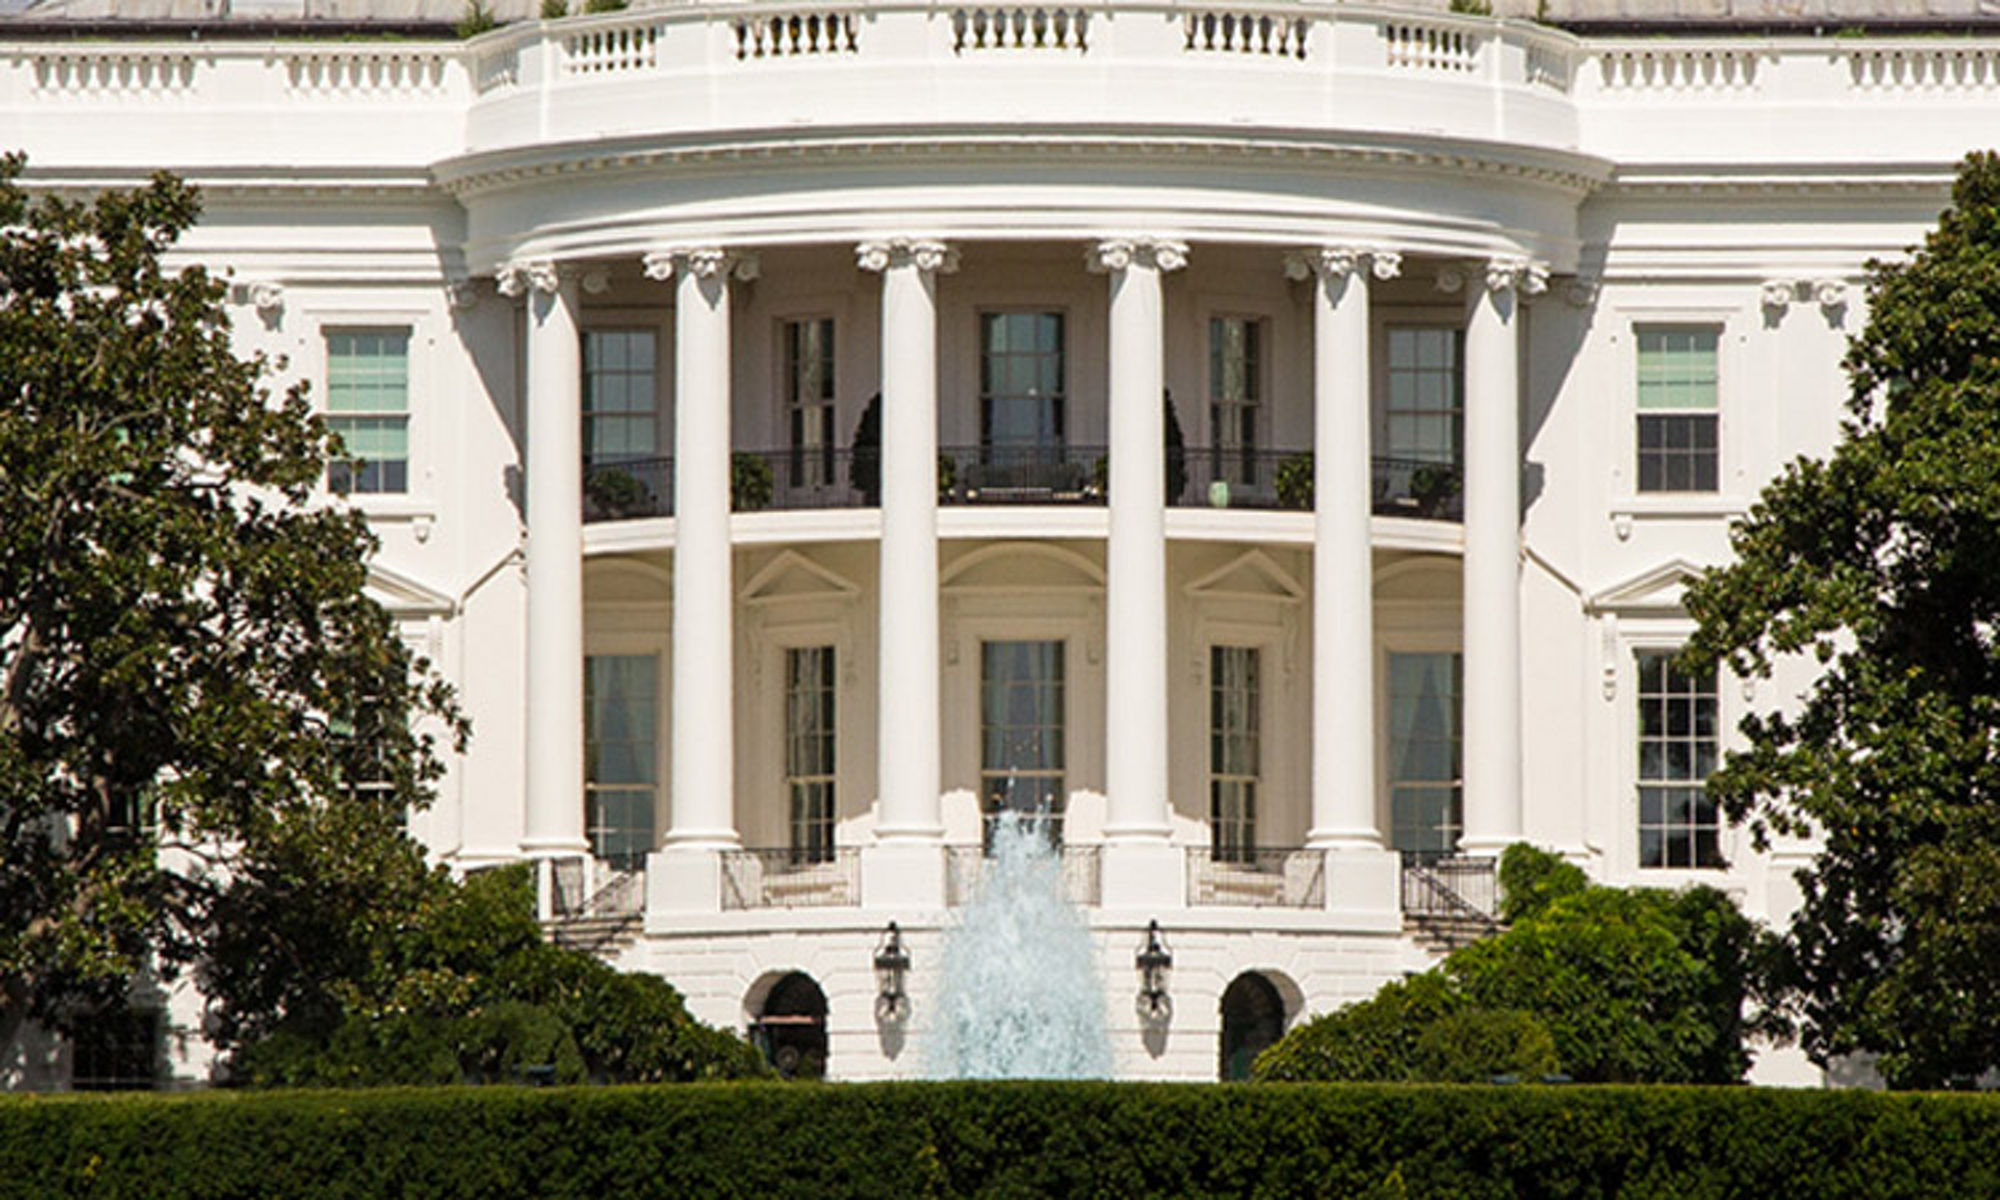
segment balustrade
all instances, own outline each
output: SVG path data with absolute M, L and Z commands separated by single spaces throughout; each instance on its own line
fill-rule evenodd
M 859 852 L 853 848 L 837 848 L 817 855 L 789 848 L 751 848 L 722 851 L 721 906 L 725 910 L 814 907 L 851 907 L 860 904 Z
M 1296 848 L 1240 848 L 1220 854 L 1208 847 L 1187 847 L 1187 899 L 1190 906 L 1321 908 L 1325 903 L 1325 851 Z

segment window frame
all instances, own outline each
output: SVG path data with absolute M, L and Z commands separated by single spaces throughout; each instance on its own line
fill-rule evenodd
M 579 431 L 583 467 L 587 475 L 593 467 L 662 459 L 670 456 L 672 439 L 665 394 L 670 382 L 667 372 L 666 350 L 660 326 L 654 322 L 609 319 L 593 319 L 583 323 L 578 332 L 579 378 Z M 594 419 L 590 406 L 592 374 L 589 361 L 590 338 L 608 334 L 644 334 L 652 337 L 653 345 L 651 418 L 654 426 L 653 448 L 649 454 L 592 459 L 588 423 Z M 633 413 L 606 414 L 615 417 L 632 417 Z
M 1728 331 L 1726 323 L 1720 320 L 1672 319 L 1661 317 L 1634 318 L 1630 323 L 1629 375 L 1632 399 L 1631 450 L 1628 460 L 1631 470 L 1631 493 L 1636 497 L 1667 499 L 1720 497 L 1725 491 L 1725 392 L 1730 373 L 1724 362 Z M 1649 409 L 1642 407 L 1643 387 L 1643 342 L 1649 333 L 1704 332 L 1714 336 L 1712 367 L 1714 375 L 1712 403 L 1708 408 L 1673 408 Z M 1649 419 L 1658 421 L 1707 418 L 1711 443 L 1713 486 L 1679 488 L 1663 486 L 1647 487 L 1644 478 L 1644 429 Z
M 1397 453 L 1391 444 L 1394 386 L 1389 356 L 1394 334 L 1405 331 L 1450 333 L 1454 356 L 1451 388 L 1455 391 L 1453 449 L 1448 465 L 1463 469 L 1465 454 L 1466 381 L 1465 341 L 1466 331 L 1464 315 L 1428 307 L 1407 310 L 1389 309 L 1379 314 L 1372 342 L 1372 359 L 1371 454 L 1376 459 L 1408 458 L 1412 461 L 1435 461 Z
M 1259 454 L 1272 448 L 1273 411 L 1270 393 L 1273 374 L 1271 348 L 1273 322 L 1267 313 L 1232 310 L 1207 311 L 1203 368 L 1207 451 L 1212 457 L 1212 477 L 1237 485 L 1252 486 L 1259 483 Z M 1249 397 L 1241 403 L 1225 403 L 1219 392 L 1217 375 L 1222 364 L 1218 334 L 1224 323 L 1238 323 L 1253 333 L 1249 365 L 1244 374 Z M 1223 419 L 1225 411 L 1234 413 L 1239 423 L 1247 415 L 1252 435 L 1225 446 L 1224 429 L 1231 423 Z
M 583 664 L 584 708 L 583 746 L 585 767 L 581 798 L 583 831 L 594 859 L 618 863 L 620 859 L 601 854 L 592 802 L 599 790 L 635 793 L 641 790 L 641 784 L 601 784 L 593 778 L 590 688 L 590 660 L 598 658 L 625 658 L 650 659 L 653 663 L 653 698 L 654 718 L 649 815 L 651 834 L 649 847 L 635 856 L 641 864 L 647 855 L 658 848 L 661 837 L 662 800 L 669 784 L 666 755 L 671 733 L 671 675 L 665 647 L 653 640 L 621 639 L 602 641 L 593 640 L 586 644 Z
M 841 657 L 838 642 L 830 638 L 820 641 L 807 641 L 777 647 L 780 665 L 781 748 L 786 845 L 795 866 L 834 861 L 839 847 L 839 800 L 841 705 Z M 793 694 L 792 660 L 795 654 L 824 652 L 828 660 L 824 686 L 831 712 L 831 723 L 821 734 L 826 740 L 829 771 L 801 772 L 792 757 L 797 736 L 791 723 Z M 800 838 L 801 818 L 798 809 L 798 787 L 824 785 L 825 816 L 808 818 L 811 824 L 824 823 L 824 839 Z
M 1460 645 L 1427 639 L 1418 641 L 1387 640 L 1381 647 L 1379 665 L 1381 684 L 1378 694 L 1381 707 L 1380 740 L 1383 817 L 1381 826 L 1389 848 L 1407 855 L 1442 857 L 1458 853 L 1465 835 L 1464 678 L 1464 656 Z M 1455 661 L 1456 699 L 1453 716 L 1458 771 L 1455 780 L 1401 780 L 1395 771 L 1394 658 L 1398 656 L 1441 656 Z M 1439 788 L 1447 785 L 1451 792 L 1450 808 L 1456 813 L 1456 837 L 1452 847 L 1440 849 L 1404 848 L 1398 845 L 1395 799 L 1398 786 Z
M 356 467 L 370 461 L 349 453 L 329 458 L 321 483 L 328 493 L 351 501 L 366 502 L 375 497 L 395 502 L 414 495 L 417 471 L 416 432 L 417 363 L 420 335 L 414 320 L 385 319 L 321 320 L 316 331 L 319 359 L 317 375 L 324 391 L 317 409 L 331 432 L 338 434 L 337 426 L 341 421 L 400 419 L 403 432 L 402 487 L 359 489 Z M 336 337 L 358 337 L 399 335 L 403 338 L 402 407 L 396 411 L 384 408 L 333 409 L 333 365 L 336 360 L 333 344 Z M 344 467 L 351 472 L 347 488 L 336 487 L 335 469 Z
M 1210 639 L 1204 681 L 1208 712 L 1204 723 L 1207 734 L 1206 770 L 1210 859 L 1215 862 L 1255 866 L 1259 845 L 1260 793 L 1266 792 L 1265 743 L 1268 739 L 1269 663 L 1261 642 Z M 1217 727 L 1217 708 L 1222 685 L 1217 675 L 1223 653 L 1238 652 L 1249 654 L 1253 672 L 1248 708 L 1250 772 L 1230 772 L 1217 762 L 1216 750 L 1229 732 Z M 1223 837 L 1223 788 L 1233 784 L 1243 789 L 1239 794 L 1248 799 L 1243 811 L 1228 818 L 1229 824 L 1239 827 L 1241 836 Z
M 1075 392 L 1076 344 L 1071 313 L 1066 305 L 1010 304 L 978 307 L 974 310 L 972 370 L 975 400 L 974 419 L 974 442 L 981 451 L 1034 449 L 1062 452 L 1076 442 L 1076 414 L 1071 409 Z M 1050 439 L 1033 442 L 995 442 L 992 437 L 992 400 L 996 394 L 987 389 L 987 321 L 1008 316 L 1054 317 L 1060 340 L 1058 353 L 1059 379 L 1055 396 L 1041 398 L 1053 408 L 1044 411 L 1055 431 Z
M 989 781 L 999 778 L 1053 779 L 1052 810 L 1043 828 L 1051 845 L 1059 847 L 1065 844 L 1069 803 L 1075 782 L 1075 710 L 1078 664 L 1072 638 L 1059 634 L 977 632 L 971 637 L 974 735 L 973 743 L 974 797 L 980 823 L 981 845 L 990 848 L 993 819 L 1005 811 L 1021 810 L 989 804 Z M 1054 769 L 995 771 L 987 766 L 986 748 L 988 743 L 986 649 L 989 644 L 1026 644 L 1056 647 L 1061 670 L 1060 695 L 1057 714 L 1061 745 L 1061 765 Z
M 1628 784 L 1624 790 L 1626 809 L 1632 832 L 1629 839 L 1635 871 L 1651 878 L 1670 872 L 1682 872 L 1707 877 L 1730 870 L 1732 865 L 1731 824 L 1717 811 L 1714 815 L 1716 861 L 1704 863 L 1697 860 L 1680 864 L 1668 862 L 1647 864 L 1643 848 L 1646 828 L 1675 829 L 1664 821 L 1650 826 L 1645 820 L 1644 788 L 1698 787 L 1705 795 L 1707 779 L 1720 764 L 1726 749 L 1731 715 L 1726 701 L 1725 674 L 1720 668 L 1711 669 L 1708 694 L 1714 702 L 1712 744 L 1713 767 L 1697 781 L 1645 775 L 1643 768 L 1645 728 L 1641 710 L 1649 694 L 1644 688 L 1641 660 L 1648 657 L 1676 655 L 1684 646 L 1684 639 L 1647 638 L 1631 640 L 1623 648 L 1622 670 L 1630 683 L 1622 708 L 1626 750 L 1622 752 Z M 1703 828 L 1702 823 L 1691 822 L 1681 828 L 1691 831 Z

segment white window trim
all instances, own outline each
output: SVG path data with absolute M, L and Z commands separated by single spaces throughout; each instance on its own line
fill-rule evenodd
M 327 345 L 328 333 L 365 329 L 408 329 L 409 338 L 407 362 L 407 490 L 402 493 L 334 493 L 328 488 L 326 472 L 322 471 L 311 495 L 325 505 L 349 507 L 375 522 L 411 522 L 427 528 L 438 517 L 438 439 L 433 437 L 433 422 L 450 421 L 451 415 L 437 412 L 448 390 L 443 385 L 444 372 L 437 369 L 442 356 L 437 343 L 435 314 L 428 308 L 389 305 L 381 308 L 303 307 L 293 352 L 294 376 L 309 383 L 314 412 L 328 417 L 330 358 Z
M 1624 882 L 1670 887 L 1704 883 L 1719 886 L 1725 881 L 1736 881 L 1748 870 L 1752 850 L 1747 833 L 1723 816 L 1719 821 L 1718 845 L 1725 867 L 1643 867 L 1639 859 L 1638 743 L 1639 733 L 1637 659 L 1640 652 L 1678 652 L 1694 635 L 1695 623 L 1684 616 L 1627 616 L 1617 622 L 1607 650 L 1617 655 L 1614 674 L 1615 740 L 1616 802 L 1611 826 L 1613 839 L 1607 858 Z M 1740 744 L 1735 730 L 1745 712 L 1739 681 L 1720 665 L 1716 673 L 1718 760 Z
M 1743 422 L 1736 396 L 1748 368 L 1744 349 L 1747 315 L 1739 308 L 1696 307 L 1620 307 L 1610 339 L 1617 376 L 1615 394 L 1622 399 L 1613 407 L 1618 427 L 1602 443 L 1615 448 L 1609 464 L 1610 518 L 1619 540 L 1628 539 L 1636 522 L 1683 520 L 1724 521 L 1747 514 L 1749 504 L 1744 476 Z M 1713 492 L 1640 492 L 1637 479 L 1638 373 L 1638 330 L 1658 326 L 1706 326 L 1717 330 L 1717 489 Z
M 668 324 L 662 314 L 642 309 L 589 309 L 579 323 L 578 336 L 579 371 L 578 420 L 583 419 L 587 371 L 584 341 L 589 334 L 648 332 L 653 334 L 655 353 L 654 374 L 655 444 L 653 458 L 670 458 L 673 453 L 673 432 L 670 397 L 672 383 Z

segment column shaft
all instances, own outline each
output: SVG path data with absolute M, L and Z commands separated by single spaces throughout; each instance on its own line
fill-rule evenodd
M 522 849 L 532 856 L 564 855 L 584 852 L 583 633 L 581 486 L 580 360 L 576 278 L 548 263 L 511 268 L 506 283 L 513 294 L 526 293 L 526 610 L 525 740 L 526 808 Z
M 1494 853 L 1522 835 L 1521 779 L 1519 535 L 1519 366 L 1516 275 L 1496 266 L 1475 297 L 1466 335 L 1465 390 L 1465 497 L 1463 579 L 1463 668 L 1464 848 L 1473 853 Z

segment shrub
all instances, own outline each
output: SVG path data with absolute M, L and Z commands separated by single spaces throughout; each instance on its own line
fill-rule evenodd
M 1532 1014 L 1516 1010 L 1471 1009 L 1441 1016 L 1423 1029 L 1411 1056 L 1412 1078 L 1436 1082 L 1481 1083 L 1508 1076 L 1532 1081 L 1559 1073 L 1560 1063 L 1550 1031 Z
M 1314 455 L 1310 451 L 1289 456 L 1279 463 L 1275 478 L 1275 490 L 1280 508 L 1303 510 L 1311 509 L 1314 504 Z
M 1260 1055 L 1253 1066 L 1253 1079 L 1261 1081 L 1335 1080 L 1359 1082 L 1383 1082 L 1412 1080 L 1418 1045 L 1429 1025 L 1465 1007 L 1463 999 L 1440 973 L 1429 972 L 1384 985 L 1374 996 L 1302 1024 Z
M 732 457 L 732 510 L 742 512 L 759 511 L 769 506 L 775 493 L 775 476 L 770 462 L 761 456 L 739 452 Z
M 1524 843 L 1516 843 L 1503 850 L 1498 869 L 1501 921 L 1512 922 L 1537 915 L 1555 900 L 1582 892 L 1588 888 L 1589 880 L 1584 872 L 1558 855 Z

